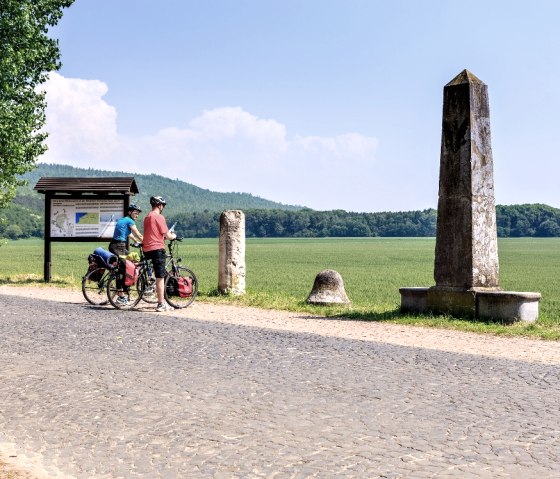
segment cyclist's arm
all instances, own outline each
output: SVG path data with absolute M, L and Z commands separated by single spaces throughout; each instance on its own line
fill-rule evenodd
M 168 240 L 172 240 L 176 238 L 178 236 L 175 233 L 168 230 L 164 235 L 164 238 Z
M 129 236 L 132 240 L 139 243 L 143 241 L 143 236 L 139 231 L 135 225 L 131 225 L 131 233 Z

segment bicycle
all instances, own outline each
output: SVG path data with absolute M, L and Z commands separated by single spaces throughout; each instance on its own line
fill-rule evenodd
M 179 251 L 178 244 L 184 238 L 178 237 L 168 242 L 168 249 L 169 253 L 167 256 L 169 259 L 166 265 L 167 273 L 164 283 L 164 297 L 168 304 L 177 309 L 182 309 L 188 307 L 195 299 L 198 293 L 198 281 L 193 271 L 188 267 L 181 265 L 182 258 L 178 256 Z
M 126 273 L 125 268 L 126 264 L 123 259 L 119 271 L 114 276 L 109 278 L 106 288 L 106 294 L 111 305 L 118 309 L 130 309 L 136 306 L 142 300 L 149 303 L 157 303 L 157 297 L 155 289 L 155 278 L 153 274 L 150 262 L 144 256 L 141 242 L 130 245 L 140 250 L 140 261 L 134 263 L 134 270 L 133 284 L 126 285 L 125 280 Z M 127 302 L 119 300 L 119 290 L 121 290 L 127 298 Z M 116 285 L 119 281 L 120 288 Z
M 112 277 L 116 275 L 116 268 L 115 264 L 109 264 L 99 255 L 94 253 L 89 255 L 88 260 L 89 265 L 87 273 L 82 277 L 82 292 L 85 299 L 91 304 L 97 306 L 105 305 L 108 303 L 107 290 L 108 283 Z
M 140 299 L 148 303 L 156 303 L 158 302 L 155 286 L 156 281 L 151 262 L 145 258 L 142 246 L 142 243 L 138 243 L 131 246 L 139 248 L 140 254 L 140 262 L 138 263 L 140 266 L 138 277 L 138 281 L 142 282 L 138 289 L 142 292 Z
M 164 282 L 164 297 L 167 303 L 178 310 L 188 307 L 195 299 L 198 293 L 198 281 L 193 271 L 189 268 L 180 264 L 182 258 L 178 257 L 178 242 L 182 241 L 182 237 L 169 241 L 166 268 L 167 272 Z M 129 299 L 126 304 L 118 301 L 118 295 L 117 280 L 122 281 L 122 271 L 116 272 L 109 277 L 106 288 L 106 294 L 110 303 L 117 309 L 130 309 L 134 307 L 142 300 L 151 303 L 157 303 L 157 296 L 155 288 L 155 279 L 150 261 L 145 258 L 141 244 L 132 245 L 140 249 L 140 260 L 136 265 L 136 278 L 134 284 L 122 288 Z

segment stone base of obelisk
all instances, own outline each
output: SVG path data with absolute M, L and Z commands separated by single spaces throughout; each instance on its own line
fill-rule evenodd
M 521 321 L 529 323 L 537 321 L 538 317 L 538 305 L 541 297 L 540 293 L 504 291 L 492 288 L 473 288 L 469 289 L 435 286 L 430 288 L 424 287 L 405 287 L 399 289 L 401 296 L 401 311 L 416 314 L 432 313 L 437 314 L 448 314 L 458 317 L 466 317 L 477 320 L 490 320 L 511 323 Z

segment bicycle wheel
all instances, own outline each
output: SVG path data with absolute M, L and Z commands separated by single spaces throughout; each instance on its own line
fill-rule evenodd
M 140 273 L 138 280 L 138 290 L 141 294 L 141 299 L 148 303 L 158 303 L 157 294 L 155 284 L 155 276 L 148 276 L 146 271 Z
M 118 274 L 112 275 L 107 284 L 107 289 L 106 293 L 109 301 L 116 309 L 130 309 L 136 306 L 139 302 L 141 298 L 138 288 L 138 282 L 134 285 L 123 288 L 124 295 L 125 300 L 121 299 L 123 296 L 118 296 L 117 279 Z
M 108 303 L 107 290 L 106 286 L 110 276 L 110 272 L 104 268 L 98 268 L 88 272 L 82 279 L 82 292 L 85 298 L 90 304 L 100 306 Z
M 193 271 L 186 267 L 182 266 L 178 266 L 169 272 L 165 279 L 165 286 L 164 293 L 166 301 L 175 308 L 181 309 L 189 306 L 196 298 L 198 291 L 198 281 Z

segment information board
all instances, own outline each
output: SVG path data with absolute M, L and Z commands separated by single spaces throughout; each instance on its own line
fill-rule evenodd
M 116 222 L 123 216 L 124 204 L 124 199 L 67 199 L 51 198 L 50 236 L 54 238 L 69 237 L 69 238 L 88 237 L 112 239 Z

